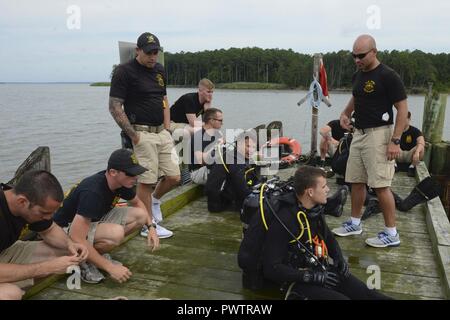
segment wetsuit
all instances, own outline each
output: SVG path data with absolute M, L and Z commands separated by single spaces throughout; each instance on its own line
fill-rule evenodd
M 300 234 L 301 228 L 297 218 L 297 213 L 302 210 L 306 215 L 310 227 L 312 240 L 325 243 L 329 258 L 318 259 L 328 267 L 326 273 L 322 272 L 320 266 L 315 266 L 310 262 L 311 257 L 296 241 L 292 242 L 293 238 L 278 221 L 273 220 L 266 235 L 262 257 L 264 277 L 281 285 L 292 285 L 289 298 L 304 299 L 385 299 L 389 298 L 374 290 L 371 290 L 362 282 L 349 273 L 348 267 L 338 243 L 326 224 L 322 206 L 317 206 L 310 210 L 303 209 L 292 192 L 279 197 L 279 209 L 277 213 L 281 220 L 296 237 Z M 303 234 L 299 240 L 303 244 L 315 254 L 316 246 L 310 248 L 309 238 L 304 217 L 302 216 L 301 220 L 305 227 Z M 338 280 L 338 284 L 334 286 L 329 284 L 331 272 Z M 324 246 L 322 246 L 322 253 L 325 253 Z
M 225 163 L 225 166 L 219 158 L 216 164 L 212 164 L 205 187 L 205 192 L 207 199 L 209 212 L 220 212 L 229 209 L 239 211 L 245 198 L 252 192 L 251 186 L 256 184 L 258 180 L 258 176 L 255 167 L 249 164 L 248 159 L 244 159 L 242 155 L 229 152 L 223 156 Z M 232 159 L 232 161 L 228 161 L 225 159 Z

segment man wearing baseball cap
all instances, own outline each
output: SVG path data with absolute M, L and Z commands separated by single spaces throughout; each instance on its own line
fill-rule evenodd
M 104 279 L 104 275 L 97 269 L 103 269 L 115 280 L 121 283 L 127 281 L 131 275 L 130 270 L 119 262 L 112 260 L 108 252 L 119 245 L 128 234 L 140 229 L 143 225 L 147 225 L 149 230 L 148 237 L 148 246 L 154 250 L 159 247 L 159 239 L 156 233 L 156 227 L 152 222 L 152 217 L 141 200 L 137 197 L 134 187 L 138 176 L 148 170 L 139 164 L 134 153 L 128 149 L 120 149 L 113 152 L 108 161 L 107 169 L 86 178 L 72 188 L 66 196 L 61 206 L 55 214 L 53 219 L 60 226 L 66 229 L 70 236 L 78 242 L 85 245 L 89 249 L 88 261 L 80 264 L 82 280 L 89 283 L 97 283 Z M 128 206 L 116 206 L 121 198 L 128 201 Z
M 158 55 L 161 49 L 159 40 L 153 33 L 145 32 L 137 38 L 136 58 L 126 63 L 119 65 L 115 70 L 111 82 L 109 102 L 109 110 L 114 119 L 122 130 L 122 134 L 130 139 L 136 156 L 140 163 L 149 170 L 138 176 L 137 194 L 153 217 L 157 226 L 157 233 L 160 239 L 171 237 L 173 233 L 159 225 L 163 218 L 160 206 L 160 198 L 180 183 L 180 173 L 178 157 L 175 151 L 172 137 L 169 131 L 170 127 L 170 113 L 166 87 L 167 82 L 164 67 L 157 62 Z M 147 236 L 148 230 L 144 227 L 140 235 Z

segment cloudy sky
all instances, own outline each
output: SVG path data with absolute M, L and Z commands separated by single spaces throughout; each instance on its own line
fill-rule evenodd
M 141 32 L 150 31 L 158 36 L 165 50 L 171 52 L 208 50 L 234 47 L 289 48 L 302 53 L 326 52 L 350 49 L 356 36 L 362 33 L 369 33 L 376 37 L 379 50 L 390 50 L 419 49 L 426 52 L 450 52 L 450 1 L 442 0 L 417 1 L 413 0 L 351 0 L 343 1 L 321 0 L 165 0 L 69 0 L 0 0 L 0 82 L 107 81 L 113 64 L 118 63 L 118 40 L 134 42 Z

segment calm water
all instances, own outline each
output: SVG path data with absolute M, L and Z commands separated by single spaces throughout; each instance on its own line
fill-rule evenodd
M 91 87 L 86 84 L 1 84 L 0 89 L 0 181 L 4 182 L 10 179 L 19 165 L 38 146 L 50 146 L 52 171 L 59 179 L 65 189 L 82 178 L 105 168 L 107 160 L 111 152 L 120 146 L 119 129 L 108 112 L 109 87 Z M 307 93 L 300 91 L 252 91 L 216 90 L 213 104 L 224 111 L 224 128 L 248 128 L 275 120 L 281 120 L 284 125 L 284 134 L 297 139 L 301 142 L 304 153 L 310 150 L 311 107 L 304 105 L 299 107 L 295 104 Z M 323 105 L 319 112 L 319 126 L 337 118 L 348 101 L 350 93 L 332 93 L 331 98 L 334 107 L 329 108 Z M 409 96 L 409 107 L 413 115 L 412 124 L 420 128 L 422 123 L 424 96 Z M 185 93 L 195 91 L 195 89 L 174 89 L 168 89 L 169 102 L 173 103 L 178 97 Z M 444 138 L 450 141 L 450 110 L 447 110 Z

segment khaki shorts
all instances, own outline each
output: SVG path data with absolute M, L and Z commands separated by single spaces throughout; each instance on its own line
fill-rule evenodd
M 173 141 L 171 135 L 168 130 L 164 130 L 159 133 L 151 133 L 144 131 L 138 131 L 139 137 L 140 139 L 137 145 L 133 144 L 135 153 L 140 165 L 141 165 L 149 170 L 138 177 L 138 182 L 146 184 L 155 184 L 160 176 L 166 176 L 171 177 L 180 175 L 179 164 L 179 159 L 174 147 Z
M 24 241 L 18 240 L 11 246 L 0 253 L 0 263 L 11 264 L 31 264 L 34 253 L 38 244 L 43 241 Z M 34 279 L 25 279 L 25 280 L 13 283 L 21 288 L 31 287 L 34 283 Z
M 396 160 L 387 160 L 387 148 L 393 133 L 392 125 L 363 130 L 356 129 L 352 140 L 345 178 L 346 182 L 353 183 L 364 183 L 373 188 L 379 188 L 390 187 L 395 170 L 394 165 Z
M 408 163 L 408 164 L 412 162 L 412 157 L 415 152 L 417 147 L 415 147 L 408 151 L 401 150 L 399 157 L 397 158 L 397 162 L 400 163 Z
M 126 224 L 128 212 L 129 207 L 115 207 L 110 211 L 106 215 L 102 217 L 102 219 L 96 222 L 91 222 L 87 237 L 88 243 L 94 244 L 94 241 L 96 230 L 99 224 L 104 223 L 111 223 L 118 224 L 124 227 Z M 69 224 L 69 227 L 63 229 L 70 235 L 70 230 L 71 224 Z

